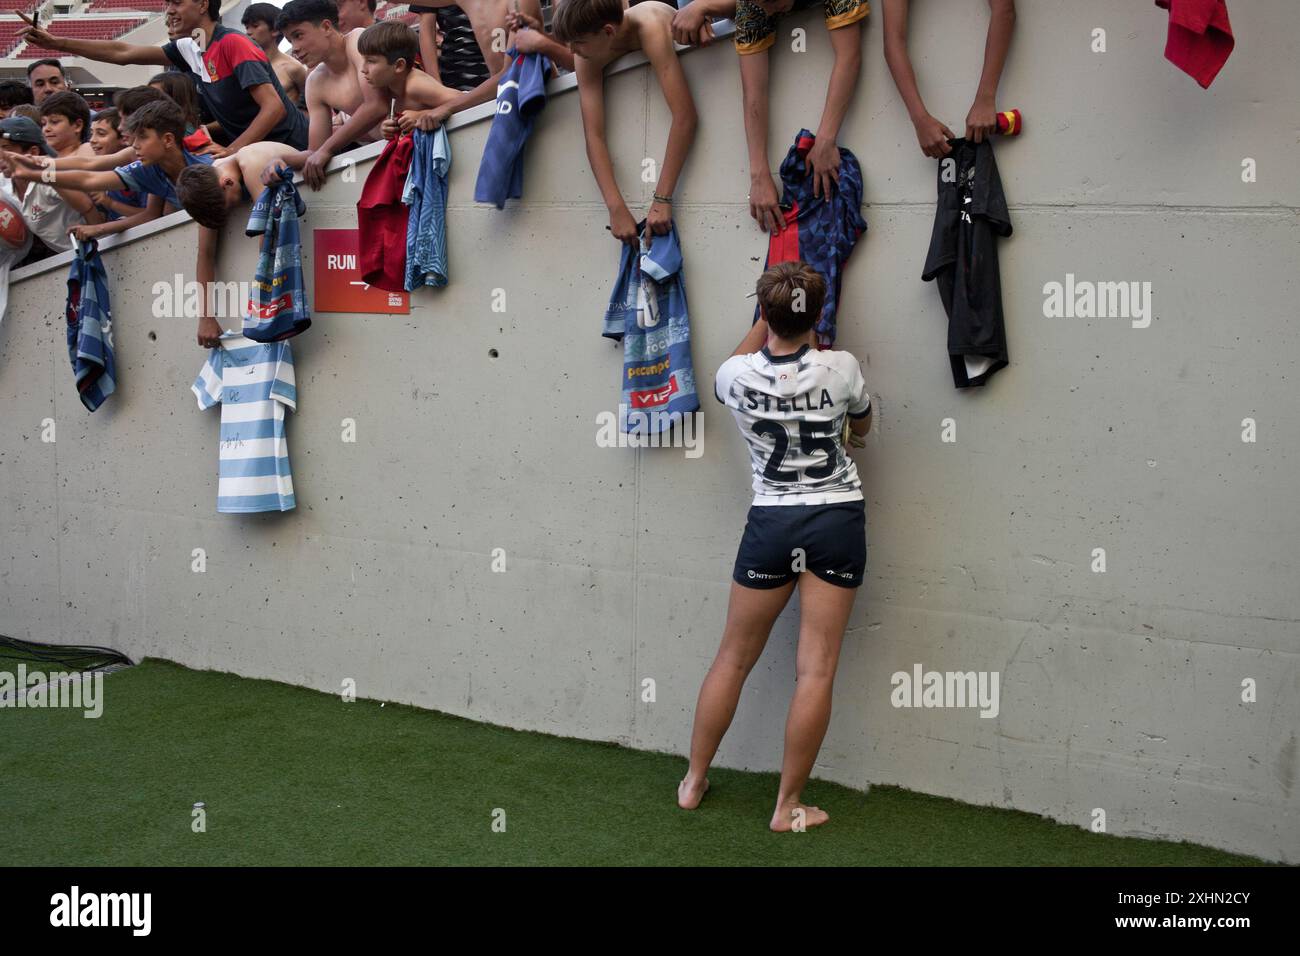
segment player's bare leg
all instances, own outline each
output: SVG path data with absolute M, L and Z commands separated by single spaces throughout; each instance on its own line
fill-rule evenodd
M 770 825 L 773 831 L 790 831 L 798 821 L 801 827 L 808 828 L 827 822 L 829 815 L 819 807 L 803 805 L 800 799 L 830 721 L 833 682 L 844 632 L 857 593 L 855 589 L 829 584 L 806 570 L 799 578 L 801 618 L 796 664 L 796 685 L 787 720 L 783 764 L 777 804 Z
M 761 655 L 773 625 L 793 593 L 795 581 L 771 590 L 742 587 L 733 580 L 726 624 L 719 649 L 700 690 L 692 736 L 689 771 L 678 787 L 678 805 L 685 809 L 695 809 L 708 788 L 707 770 L 734 716 L 744 681 Z

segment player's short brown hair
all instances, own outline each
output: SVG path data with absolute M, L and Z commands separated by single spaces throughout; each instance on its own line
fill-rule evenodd
M 365 28 L 358 39 L 358 52 L 364 56 L 383 56 L 390 65 L 395 65 L 398 59 L 405 59 L 408 69 L 413 68 L 418 50 L 418 36 L 414 30 L 398 20 L 384 20 Z
M 599 32 L 607 24 L 617 26 L 622 23 L 624 12 L 622 0 L 562 0 L 553 16 L 552 29 L 555 39 L 559 42 L 567 44 L 586 36 Z
M 176 191 L 183 207 L 199 225 L 212 229 L 221 229 L 228 219 L 229 211 L 217 171 L 209 164 L 195 164 L 182 170 L 176 181 Z
M 758 299 L 770 330 L 779 337 L 786 339 L 796 339 L 810 331 L 821 316 L 826 292 L 826 282 L 817 270 L 802 261 L 780 263 L 770 268 L 759 277 L 756 288 Z

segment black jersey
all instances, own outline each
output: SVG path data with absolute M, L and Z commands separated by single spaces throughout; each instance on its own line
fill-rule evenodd
M 953 151 L 939 161 L 937 206 L 930 246 L 922 277 L 923 281 L 936 280 L 948 320 L 948 350 L 956 388 L 985 384 L 994 373 L 1008 364 L 996 239 L 1012 235 L 1012 225 L 990 142 L 974 143 L 962 138 L 948 141 Z

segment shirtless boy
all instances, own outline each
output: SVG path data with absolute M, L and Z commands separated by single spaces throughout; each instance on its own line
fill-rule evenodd
M 563 0 L 552 22 L 557 39 L 568 44 L 574 55 L 588 159 L 610 214 L 610 229 L 615 239 L 629 243 L 637 242 L 636 220 L 626 206 L 616 180 L 605 134 L 604 68 L 615 59 L 635 50 L 643 50 L 649 60 L 673 117 L 653 201 L 646 217 L 646 230 L 660 236 L 670 229 L 672 194 L 694 138 L 698 122 L 696 109 L 674 46 L 672 31 L 674 8 L 657 0 L 647 0 L 625 10 L 621 0 Z
M 243 12 L 241 22 L 247 34 L 265 53 L 272 68 L 290 102 L 304 109 L 304 86 L 308 68 L 282 51 L 279 45 L 283 37 L 276 24 L 281 10 L 271 3 L 259 2 L 252 4 Z
M 306 97 L 309 120 L 308 146 L 296 168 L 301 168 L 306 181 L 314 190 L 323 186 L 325 169 L 332 157 L 354 143 L 362 144 L 379 138 L 379 124 L 388 114 L 387 102 L 360 76 L 363 60 L 357 48 L 361 28 L 344 34 L 338 28 L 338 10 L 334 0 L 291 0 L 280 13 L 277 25 L 292 44 L 293 53 L 307 65 Z
M 387 114 L 391 112 L 393 118 L 385 120 L 381 128 L 383 136 L 389 139 L 417 128 L 431 130 L 439 124 L 433 120 L 434 111 L 452 101 L 459 94 L 427 73 L 413 68 L 418 49 L 418 38 L 413 30 L 398 21 L 388 19 L 363 30 L 358 40 L 358 49 L 363 58 L 362 74 L 368 84 L 376 90 Z
M 177 178 L 176 192 L 181 204 L 199 226 L 196 278 L 202 289 L 207 290 L 215 279 L 218 237 L 232 210 L 243 202 L 250 202 L 263 190 L 262 173 L 269 164 L 282 160 L 288 166 L 290 157 L 298 157 L 302 152 L 287 144 L 265 141 L 247 145 L 235 153 L 217 160 L 210 165 L 186 167 Z M 204 348 L 217 347 L 223 330 L 218 320 L 208 314 L 208 295 L 204 292 L 197 332 L 197 343 Z

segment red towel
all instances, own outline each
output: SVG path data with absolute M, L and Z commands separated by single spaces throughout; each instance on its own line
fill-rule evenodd
M 400 200 L 414 152 L 412 135 L 406 134 L 391 139 L 368 175 L 357 205 L 358 219 L 358 260 L 363 281 L 379 288 L 395 292 L 403 292 L 406 261 L 406 243 L 409 207 Z
M 1170 10 L 1170 17 L 1165 55 L 1168 60 L 1190 75 L 1204 88 L 1208 88 L 1232 52 L 1235 43 L 1225 0 L 1155 0 L 1156 6 Z

